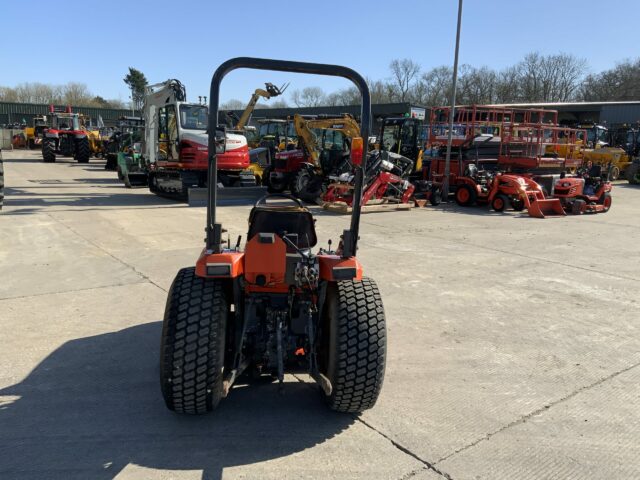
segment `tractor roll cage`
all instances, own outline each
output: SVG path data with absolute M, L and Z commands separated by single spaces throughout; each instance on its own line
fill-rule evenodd
M 220 85 L 223 78 L 231 71 L 242 68 L 343 77 L 353 82 L 362 95 L 361 118 L 361 137 L 364 139 L 362 165 L 354 165 L 355 182 L 350 229 L 343 231 L 342 240 L 343 245 L 342 256 L 347 258 L 355 255 L 358 241 L 362 194 L 367 155 L 367 141 L 370 132 L 371 110 L 370 94 L 367 83 L 363 77 L 352 69 L 343 66 L 302 62 L 244 57 L 237 57 L 229 60 L 220 65 L 214 73 L 211 82 L 209 111 L 208 160 L 208 190 L 206 240 L 206 249 L 220 254 L 222 245 L 222 225 L 216 222 L 217 186 L 217 163 L 215 131 L 218 124 L 219 98 Z

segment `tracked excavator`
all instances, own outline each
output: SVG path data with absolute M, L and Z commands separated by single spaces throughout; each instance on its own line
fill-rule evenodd
M 186 90 L 182 83 L 174 78 L 164 82 L 146 87 L 144 106 L 145 133 L 142 148 L 142 157 L 147 169 L 149 189 L 154 193 L 184 201 L 188 199 L 189 190 L 193 188 L 203 188 L 207 186 L 208 130 L 208 106 L 200 104 L 187 102 Z M 218 156 L 218 181 L 223 187 L 240 186 L 255 186 L 255 177 L 248 168 L 250 164 L 249 150 L 246 139 L 242 134 L 226 133 L 225 153 Z
M 274 192 L 281 192 L 289 189 L 294 195 L 307 201 L 312 201 L 320 195 L 323 178 L 333 172 L 340 172 L 342 168 L 347 166 L 345 162 L 349 156 L 349 147 L 350 139 L 360 135 L 360 126 L 351 115 L 345 114 L 339 117 L 316 117 L 310 118 L 295 114 L 293 121 L 298 140 L 298 148 L 277 153 L 272 171 L 270 175 L 270 189 Z

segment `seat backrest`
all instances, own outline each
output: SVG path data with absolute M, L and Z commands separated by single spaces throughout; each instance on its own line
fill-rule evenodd
M 601 177 L 602 175 L 602 169 L 601 165 L 593 165 L 590 169 L 588 173 L 589 176 L 592 177 Z
M 253 208 L 250 214 L 249 221 L 249 228 L 247 240 L 251 240 L 254 236 L 260 233 L 273 233 L 281 237 L 287 235 L 293 235 L 289 237 L 298 248 L 302 249 L 314 247 L 317 243 L 317 239 L 314 220 L 310 211 L 306 208 L 286 206 L 267 206 L 261 205 Z

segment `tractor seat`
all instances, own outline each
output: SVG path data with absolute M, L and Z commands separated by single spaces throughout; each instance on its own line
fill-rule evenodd
M 299 249 L 306 249 L 314 247 L 317 243 L 317 238 L 315 230 L 315 221 L 310 211 L 305 206 L 300 206 L 269 204 L 256 205 L 252 208 L 249 218 L 249 223 L 248 240 L 250 240 L 256 235 L 260 233 L 274 233 L 282 238 L 286 235 Z M 292 248 L 288 244 L 288 250 Z

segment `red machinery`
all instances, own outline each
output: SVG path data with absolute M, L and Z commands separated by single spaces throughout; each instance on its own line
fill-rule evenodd
M 475 165 L 470 165 L 469 176 L 462 176 L 457 178 L 458 184 L 455 195 L 456 202 L 462 206 L 470 206 L 476 204 L 489 204 L 493 210 L 501 212 L 510 207 L 517 211 L 527 210 L 530 216 L 541 218 L 552 215 L 566 215 L 559 200 L 546 198 L 541 186 L 529 177 L 511 174 L 488 172 L 475 170 Z
M 538 109 L 521 109 L 481 106 L 463 106 L 456 109 L 452 140 L 453 150 L 450 162 L 449 184 L 454 192 L 458 185 L 458 177 L 464 176 L 466 168 L 473 163 L 493 163 L 493 169 L 526 175 L 552 175 L 577 168 L 582 163 L 580 150 L 583 146 L 578 137 L 581 131 L 557 126 L 558 111 Z M 437 155 L 423 161 L 428 171 L 424 176 L 440 182 L 444 179 L 445 167 L 444 150 L 447 140 L 449 107 L 439 107 L 432 110 L 429 140 L 432 151 Z M 559 157 L 558 152 L 565 153 L 564 157 Z
M 45 128 L 43 132 L 42 155 L 44 162 L 55 162 L 57 155 L 72 157 L 80 163 L 88 163 L 91 153 L 89 141 L 87 132 L 80 127 L 79 114 L 72 113 L 70 105 L 62 109 L 50 105 L 50 112 L 52 119 L 52 124 L 51 128 Z
M 562 176 L 555 184 L 554 189 L 554 196 L 561 204 L 565 211 L 573 214 L 594 213 L 605 213 L 610 209 L 612 202 L 611 192 L 612 190 L 612 185 L 607 178 L 602 176 L 601 165 L 595 165 L 588 171 L 579 171 L 579 176 L 571 177 Z
M 415 190 L 415 186 L 407 180 L 413 168 L 413 161 L 403 156 L 388 152 L 378 152 L 368 157 L 364 191 L 362 198 L 362 205 L 366 205 L 372 199 L 396 203 L 408 203 Z M 340 202 L 352 206 L 354 187 L 352 174 L 346 173 L 337 178 L 332 178 L 326 191 L 322 196 L 322 200 L 329 203 Z

